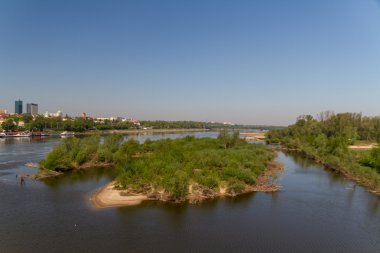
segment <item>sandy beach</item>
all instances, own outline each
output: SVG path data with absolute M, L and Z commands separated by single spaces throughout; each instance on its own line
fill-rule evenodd
M 266 133 L 262 132 L 257 132 L 259 133 L 253 132 L 249 132 L 247 133 L 243 132 L 239 134 L 245 139 L 248 140 L 252 140 L 257 141 L 255 140 L 260 140 L 262 141 L 266 139 Z
M 349 149 L 356 150 L 369 150 L 375 148 L 373 147 L 377 147 L 377 145 L 375 144 L 370 144 L 368 145 L 351 145 L 350 144 Z
M 90 199 L 90 200 L 94 207 L 99 208 L 115 207 L 122 206 L 127 206 L 140 204 L 143 200 L 147 200 L 149 198 L 145 195 L 123 195 L 123 191 L 115 189 L 115 182 L 111 182 L 104 187 L 95 192 Z

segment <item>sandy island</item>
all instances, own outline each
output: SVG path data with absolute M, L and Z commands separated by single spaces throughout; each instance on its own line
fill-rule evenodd
M 246 188 L 242 193 L 236 194 L 232 192 L 228 192 L 225 187 L 220 187 L 219 191 L 213 191 L 204 188 L 196 184 L 189 184 L 189 193 L 184 201 L 188 201 L 191 203 L 198 203 L 205 199 L 209 199 L 219 197 L 235 196 L 250 192 L 274 192 L 279 191 L 281 187 L 277 183 L 277 174 L 283 170 L 283 165 L 275 161 L 273 161 L 268 164 L 268 169 L 261 174 L 257 179 L 255 185 L 246 187 Z M 152 191 L 140 194 L 132 193 L 127 189 L 123 190 L 115 189 L 116 181 L 113 181 L 97 191 L 91 196 L 90 201 L 95 208 L 105 208 L 137 205 L 146 200 L 170 201 L 167 194 L 163 191 L 153 193 Z

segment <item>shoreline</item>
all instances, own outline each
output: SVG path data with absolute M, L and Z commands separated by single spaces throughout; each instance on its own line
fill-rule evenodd
M 202 132 L 211 131 L 210 129 L 200 128 L 195 128 L 187 129 L 183 128 L 185 129 L 122 129 L 102 130 L 93 130 L 85 132 L 75 132 L 75 135 L 89 135 L 98 134 L 102 135 L 113 134 L 128 134 L 149 133 L 166 133 L 187 132 Z
M 90 198 L 90 201 L 93 207 L 97 209 L 109 208 L 127 206 L 131 206 L 140 204 L 144 201 L 158 201 L 179 203 L 188 201 L 190 203 L 198 203 L 204 200 L 223 197 L 231 197 L 241 195 L 252 192 L 278 192 L 281 188 L 277 183 L 277 176 L 284 168 L 282 164 L 277 161 L 277 159 L 268 163 L 267 169 L 258 177 L 255 185 L 248 185 L 242 193 L 228 193 L 225 187 L 220 187 L 217 191 L 213 192 L 209 189 L 205 190 L 205 189 L 196 184 L 189 184 L 189 192 L 185 199 L 178 201 L 174 201 L 170 200 L 163 190 L 156 193 L 148 192 L 136 194 L 137 193 L 132 193 L 127 189 L 120 190 L 115 188 L 116 181 L 112 181 L 103 187 L 95 191 Z
M 111 207 L 130 206 L 140 204 L 144 200 L 148 199 L 147 195 L 132 195 L 126 196 L 122 194 L 124 190 L 115 190 L 115 181 L 112 181 L 105 186 L 95 191 L 95 193 L 89 198 L 93 206 L 94 207 L 99 209 L 104 208 Z
M 295 152 L 300 154 L 306 158 L 311 160 L 316 163 L 323 166 L 324 168 L 333 172 L 337 172 L 343 175 L 343 177 L 363 187 L 364 188 L 368 191 L 376 195 L 380 196 L 380 186 L 375 184 L 369 180 L 369 179 L 355 173 L 355 169 L 353 168 L 349 168 L 349 166 L 345 166 L 333 165 L 312 154 L 310 154 L 305 151 L 301 149 L 289 149 L 285 147 L 282 147 L 281 150 L 291 152 Z

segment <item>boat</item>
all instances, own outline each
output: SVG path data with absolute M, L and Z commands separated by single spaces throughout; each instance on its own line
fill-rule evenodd
M 30 137 L 33 135 L 29 132 L 1 132 L 0 135 L 1 138 L 16 137 Z
M 71 137 L 75 135 L 75 133 L 73 132 L 65 131 L 61 133 L 60 136 L 63 137 Z
M 20 132 L 16 134 L 10 137 L 30 137 L 33 135 L 29 132 Z
M 43 132 L 33 132 L 30 134 L 34 137 L 45 136 L 50 136 L 50 134 Z

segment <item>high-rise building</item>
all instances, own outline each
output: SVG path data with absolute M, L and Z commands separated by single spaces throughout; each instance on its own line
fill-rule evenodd
M 19 100 L 15 101 L 15 113 L 18 114 L 22 114 L 23 112 L 23 101 Z
M 34 116 L 38 114 L 38 104 L 30 103 L 29 103 L 27 105 L 27 113 L 32 115 Z

